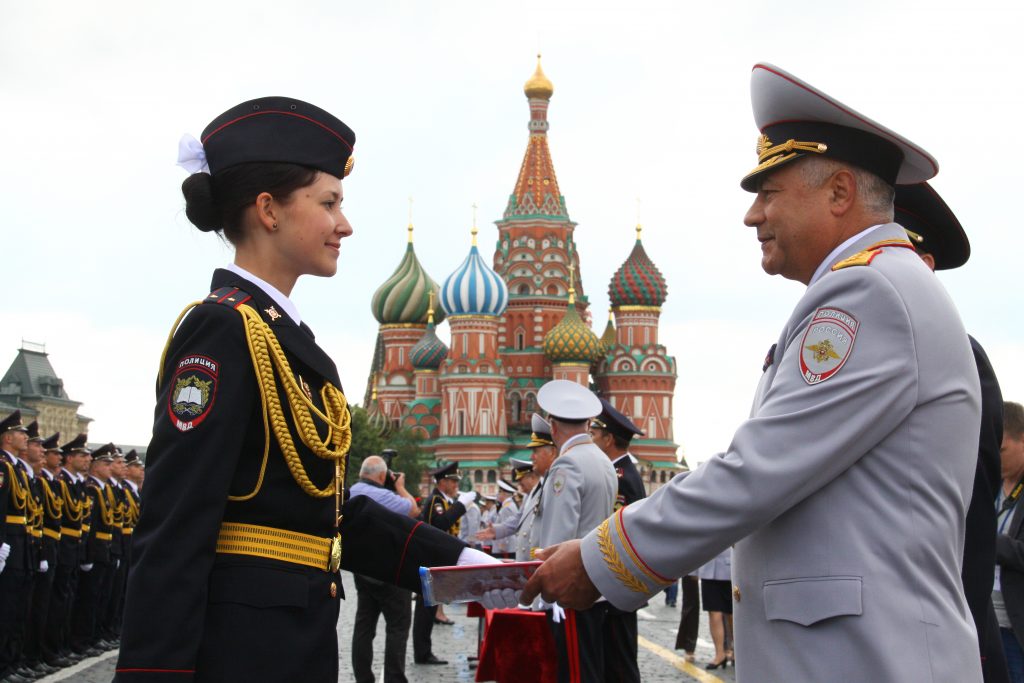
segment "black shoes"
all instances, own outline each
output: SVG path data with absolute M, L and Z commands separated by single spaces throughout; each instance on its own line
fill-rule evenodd
M 414 662 L 417 664 L 440 665 L 448 664 L 448 661 L 437 658 L 433 653 L 432 653 L 422 658 L 414 658 Z

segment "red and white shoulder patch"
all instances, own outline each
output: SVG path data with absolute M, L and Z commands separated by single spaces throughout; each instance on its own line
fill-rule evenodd
M 805 382 L 810 385 L 821 383 L 835 375 L 842 368 L 852 351 L 859 325 L 855 317 L 839 308 L 823 307 L 816 311 L 802 339 L 800 351 L 800 371 Z
M 170 392 L 168 398 L 168 415 L 171 422 L 179 431 L 186 432 L 199 426 L 210 413 L 214 403 L 218 379 L 219 362 L 205 356 L 193 355 L 182 358 L 177 365 L 175 374 L 171 381 Z

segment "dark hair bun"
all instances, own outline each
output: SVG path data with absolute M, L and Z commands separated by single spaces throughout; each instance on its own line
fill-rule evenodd
M 186 201 L 185 211 L 188 218 L 198 229 L 204 232 L 216 231 L 222 229 L 223 218 L 222 212 L 215 199 L 212 175 L 208 173 L 201 172 L 190 175 L 182 184 L 182 192 Z

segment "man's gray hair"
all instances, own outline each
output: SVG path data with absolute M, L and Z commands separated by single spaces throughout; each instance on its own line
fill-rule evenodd
M 833 174 L 842 169 L 846 169 L 854 175 L 857 186 L 858 196 L 864 209 L 876 217 L 879 222 L 892 222 L 894 213 L 893 203 L 896 189 L 874 174 L 852 165 L 823 157 L 809 157 L 801 165 L 802 178 L 808 186 L 816 188 L 821 187 Z
M 365 458 L 361 465 L 359 476 L 363 478 L 370 478 L 386 472 L 387 467 L 383 459 L 378 456 L 372 455 Z

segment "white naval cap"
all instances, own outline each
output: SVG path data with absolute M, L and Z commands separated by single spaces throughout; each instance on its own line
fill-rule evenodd
M 761 133 L 757 143 L 758 165 L 741 180 L 741 188 L 753 192 L 757 191 L 759 176 L 785 163 L 811 154 L 815 154 L 852 164 L 875 174 L 891 185 L 919 183 L 930 179 L 938 173 L 938 163 L 930 154 L 902 136 L 861 114 L 809 84 L 771 64 L 758 62 L 753 68 L 751 79 L 751 99 L 755 122 Z
M 599 398 L 593 393 L 581 385 L 568 380 L 552 380 L 541 387 L 537 395 L 539 406 L 549 413 L 550 417 L 570 421 L 579 421 L 588 420 L 599 414 L 602 408 Z
M 498 484 L 498 488 L 506 492 L 511 493 L 517 493 L 518 491 L 517 487 L 503 479 L 499 479 Z

